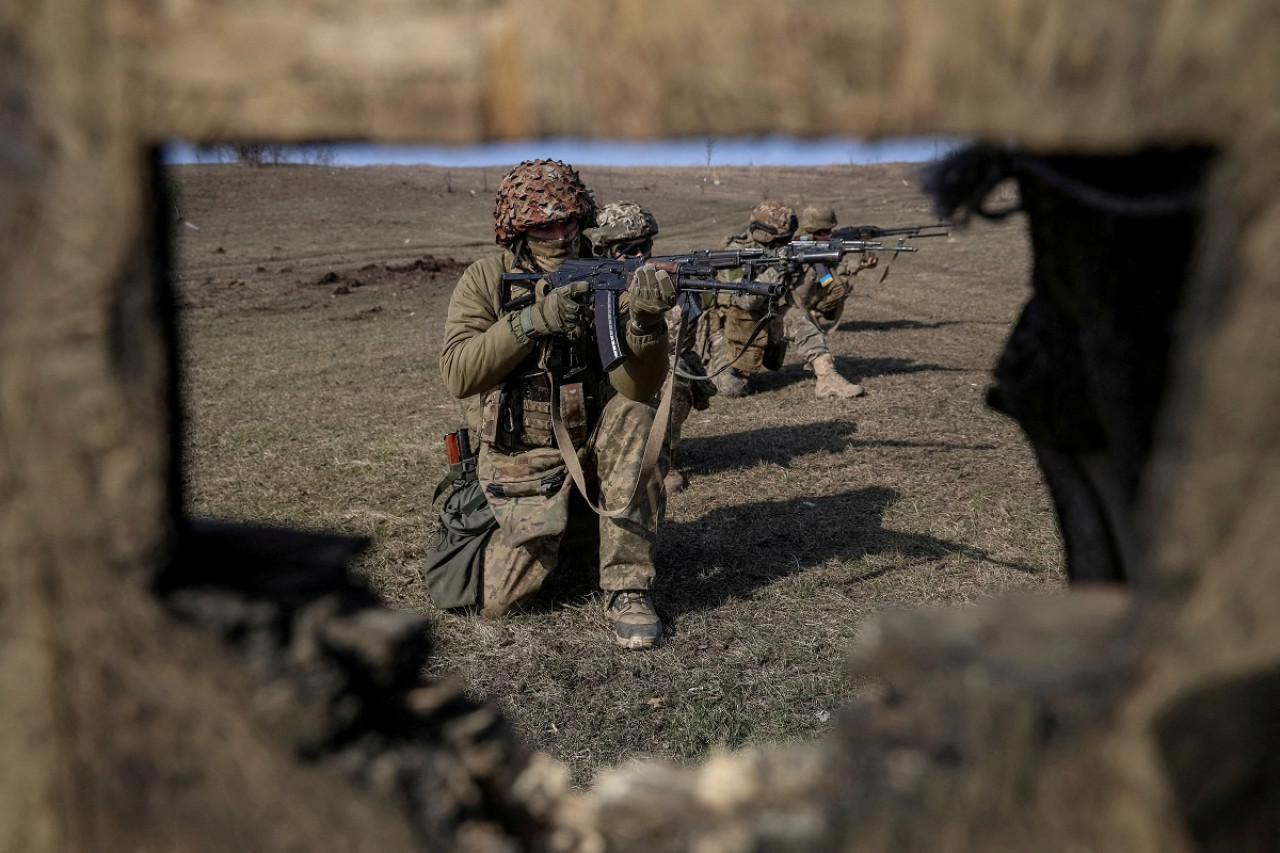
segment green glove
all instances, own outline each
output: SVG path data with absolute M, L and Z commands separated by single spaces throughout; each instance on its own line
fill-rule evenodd
M 674 284 L 667 272 L 647 264 L 636 270 L 628 287 L 629 305 L 632 320 L 638 328 L 656 325 L 662 317 L 676 302 L 676 292 Z
M 572 335 L 584 322 L 589 315 L 586 308 L 577 299 L 589 291 L 589 284 L 584 281 L 575 281 L 566 286 L 552 289 L 540 300 L 522 310 L 521 322 L 530 337 L 539 338 L 555 334 Z

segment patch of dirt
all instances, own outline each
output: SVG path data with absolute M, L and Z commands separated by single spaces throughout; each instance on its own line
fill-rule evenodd
M 310 283 L 310 287 L 329 288 L 333 295 L 345 295 L 356 289 L 364 287 L 376 288 L 391 287 L 408 290 L 432 283 L 441 278 L 455 282 L 467 265 L 450 258 L 441 259 L 428 255 L 409 263 L 391 264 L 368 263 L 352 271 L 335 271 L 331 270 Z
M 353 269 L 331 269 L 310 279 L 293 278 L 294 265 L 286 264 L 273 268 L 258 264 L 250 281 L 237 277 L 222 279 L 207 274 L 197 283 L 180 278 L 179 296 L 181 309 L 220 316 L 231 313 L 259 310 L 287 310 L 311 307 L 318 304 L 318 297 L 341 297 L 361 289 L 371 292 L 387 289 L 403 292 L 443 284 L 452 285 L 468 264 L 451 258 L 438 258 L 429 254 L 408 262 L 386 263 L 366 263 Z M 266 278 L 274 274 L 287 279 L 274 282 Z
M 351 273 L 328 272 L 314 282 L 315 286 L 335 285 L 335 291 L 347 292 L 351 289 L 366 286 L 385 286 L 392 285 L 408 288 L 419 286 L 424 276 L 430 278 L 434 274 L 441 274 L 454 280 L 467 265 L 452 259 L 440 259 L 429 255 L 404 264 L 365 264 Z

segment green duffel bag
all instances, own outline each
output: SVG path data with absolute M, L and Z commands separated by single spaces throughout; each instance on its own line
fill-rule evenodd
M 422 570 L 422 575 L 435 606 L 445 609 L 475 606 L 480 602 L 484 552 L 490 536 L 497 526 L 492 510 L 476 477 L 473 463 L 450 466 L 449 472 L 437 487 L 433 501 L 447 488 L 452 486 L 441 508 L 438 527 L 432 539 Z

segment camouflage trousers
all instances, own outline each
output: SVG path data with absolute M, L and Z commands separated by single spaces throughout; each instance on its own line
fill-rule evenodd
M 658 523 L 665 510 L 665 497 L 659 473 L 650 476 L 646 488 L 638 493 L 627 512 L 615 518 L 597 516 L 577 494 L 572 480 L 566 477 L 553 494 L 489 499 L 500 528 L 491 538 L 484 555 L 482 615 L 498 617 L 530 601 L 551 573 L 573 565 L 598 564 L 599 586 L 608 591 L 652 588 Z M 598 503 L 606 509 L 622 506 L 630 497 L 640 471 L 645 442 L 655 415 L 653 407 L 615 395 L 604 408 L 591 441 L 577 452 L 590 491 L 598 491 Z M 521 454 L 501 454 L 483 445 L 479 479 L 487 486 L 486 473 L 502 465 L 515 470 L 529 463 L 548 471 L 551 457 L 560 458 L 555 448 L 542 448 Z M 666 459 L 659 458 L 658 472 L 666 470 Z
M 807 363 L 811 363 L 819 356 L 830 353 L 823 328 L 819 327 L 819 322 L 826 324 L 820 316 L 816 319 L 810 311 L 794 305 L 786 305 L 780 311 L 784 335 L 792 352 L 800 356 Z
M 683 424 L 688 418 L 693 408 L 693 401 L 694 397 L 689 381 L 681 377 L 677 377 L 673 382 L 671 396 L 670 419 L 667 431 L 667 456 L 674 456 L 681 442 Z
M 669 457 L 674 455 L 680 444 L 683 424 L 697 403 L 702 409 L 707 407 L 707 388 L 699 395 L 692 386 L 692 381 L 681 376 L 676 376 L 672 385 L 670 416 L 667 434 L 667 452 Z M 697 348 L 699 339 L 698 322 L 686 322 L 681 306 L 677 305 L 667 312 L 666 317 L 669 333 L 669 357 L 671 368 L 682 366 L 689 370 L 686 358 L 698 362 Z M 703 380 L 704 385 L 709 386 L 710 393 L 714 393 L 714 386 Z

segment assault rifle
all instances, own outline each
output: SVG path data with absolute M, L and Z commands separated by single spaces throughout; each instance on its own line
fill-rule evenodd
M 833 239 L 846 240 L 877 240 L 886 237 L 897 237 L 901 240 L 928 237 L 941 237 L 950 236 L 949 228 L 946 223 L 940 223 L 883 227 L 872 225 L 864 225 L 846 226 L 834 229 L 831 234 Z
M 946 228 L 945 224 L 882 228 L 875 226 L 849 226 L 833 230 L 831 241 L 792 241 L 782 252 L 792 251 L 798 263 L 825 265 L 838 262 L 847 251 L 872 252 L 886 251 L 894 254 L 884 266 L 879 281 L 883 282 L 889 273 L 893 262 L 901 252 L 917 252 L 917 248 L 907 244 L 907 240 L 919 237 L 934 237 L 949 236 L 949 231 L 938 231 L 929 229 Z M 897 237 L 896 244 L 886 247 L 883 242 L 870 240 L 874 237 Z M 819 276 L 826 283 L 829 279 L 830 273 L 824 269 L 819 269 Z
M 788 243 L 778 251 L 777 256 L 784 264 L 795 265 L 833 264 L 839 262 L 845 254 L 875 252 L 889 250 L 879 241 L 833 239 L 826 241 L 798 240 Z M 893 247 L 892 251 L 918 251 L 912 247 Z
M 746 280 L 733 282 L 719 281 L 716 276 L 717 271 L 747 266 L 764 257 L 763 249 L 698 250 L 680 255 L 626 258 L 617 260 L 601 258 L 574 258 L 566 260 L 552 273 L 507 273 L 502 276 L 504 288 L 504 311 L 519 310 L 533 303 L 537 297 L 532 293 L 510 299 L 509 282 L 546 280 L 548 289 L 565 286 L 578 281 L 587 281 L 593 305 L 597 343 L 601 365 L 605 371 L 611 370 L 625 359 L 618 327 L 618 297 L 627 287 L 635 271 L 647 263 L 670 274 L 677 294 L 724 291 L 778 297 L 786 290 L 783 284 Z

